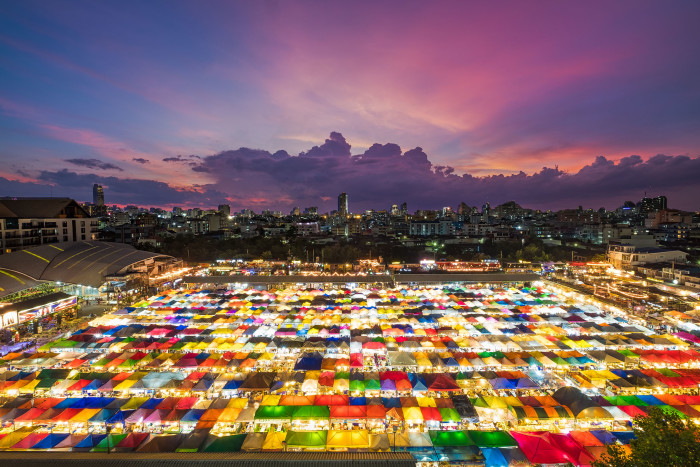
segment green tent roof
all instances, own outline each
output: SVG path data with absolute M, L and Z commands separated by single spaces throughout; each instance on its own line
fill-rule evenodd
M 351 380 L 349 384 L 349 390 L 352 391 L 364 391 L 365 389 L 365 382 L 363 381 L 355 380 Z
M 256 411 L 254 416 L 255 420 L 278 420 L 291 419 L 294 407 L 292 406 L 260 406 Z
M 122 433 L 120 434 L 111 434 L 106 437 L 100 441 L 97 445 L 90 450 L 92 452 L 108 452 L 108 444 L 111 451 L 116 445 L 122 441 L 129 433 Z
M 247 435 L 246 433 L 243 433 L 235 435 L 220 437 L 210 435 L 210 440 L 209 438 L 200 452 L 237 452 L 241 450 L 241 447 Z
M 326 447 L 327 431 L 323 430 L 317 431 L 288 431 L 285 441 L 288 447 L 289 446 L 313 448 Z
M 518 445 L 514 438 L 508 433 L 504 431 L 487 431 L 469 430 L 468 434 L 478 447 L 505 447 L 518 446 Z
M 438 408 L 441 415 L 443 423 L 449 421 L 456 422 L 460 422 L 461 418 L 458 412 L 453 408 Z
M 450 447 L 459 446 L 471 446 L 476 444 L 470 437 L 466 431 L 430 431 L 430 436 L 434 446 Z
M 328 406 L 295 406 L 292 415 L 292 419 L 297 420 L 306 420 L 325 419 L 329 419 L 330 415 L 330 411 Z

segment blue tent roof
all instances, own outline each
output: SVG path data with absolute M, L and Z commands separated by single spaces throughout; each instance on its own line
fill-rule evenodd
M 237 389 L 242 385 L 243 381 L 244 380 L 237 380 L 233 379 L 235 380 L 230 380 L 224 385 L 222 389 L 225 390 L 230 390 Z
M 635 436 L 634 432 L 630 432 L 624 431 L 626 432 L 612 432 L 612 433 L 620 442 L 624 444 L 629 444 L 630 440 L 636 439 L 636 434 Z
M 105 422 L 110 424 L 117 423 L 124 423 L 126 418 L 128 418 L 131 414 L 135 412 L 135 410 L 119 410 L 110 418 Z
M 428 389 L 427 385 L 423 377 L 417 374 L 413 373 L 409 373 L 409 380 L 413 386 L 413 390 L 418 391 L 427 391 Z
M 88 422 L 104 423 L 114 416 L 114 415 L 120 411 L 117 409 L 102 409 L 97 413 L 90 418 Z
M 485 458 L 485 467 L 508 467 L 508 462 L 503 454 L 499 448 L 480 448 Z
M 180 421 L 183 422 L 195 422 L 199 420 L 206 410 L 200 409 L 191 409 L 182 417 Z
M 382 397 L 383 404 L 385 408 L 401 408 L 401 403 L 399 398 L 388 398 Z
M 66 438 L 70 434 L 66 433 L 51 433 L 30 448 L 35 449 L 48 449 L 54 447 Z
M 164 399 L 162 398 L 150 398 L 139 407 L 139 408 L 144 409 L 155 409 L 157 405 L 161 403 Z
M 322 362 L 322 358 L 310 357 L 302 357 L 297 361 L 295 365 L 294 370 L 308 371 L 321 370 Z
M 612 444 L 616 443 L 617 439 L 613 434 L 605 430 L 591 430 L 591 434 L 593 434 L 597 438 L 604 444 Z
M 667 405 L 652 395 L 636 395 L 637 398 L 650 405 Z
M 76 404 L 81 403 L 82 399 L 83 398 L 67 398 L 55 405 L 53 408 L 60 409 L 71 408 Z
M 89 434 L 85 438 L 75 445 L 75 448 L 91 448 L 95 446 L 105 438 L 107 434 Z
M 497 378 L 489 380 L 489 384 L 495 389 L 516 389 L 516 384 L 514 380 L 510 380 L 505 378 Z

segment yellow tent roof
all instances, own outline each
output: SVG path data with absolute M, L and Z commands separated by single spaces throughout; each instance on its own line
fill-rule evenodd
M 262 450 L 265 451 L 271 451 L 282 450 L 284 447 L 283 443 L 286 438 L 286 432 L 280 431 L 272 431 L 267 433 L 267 435 L 263 443 Z
M 275 406 L 279 405 L 279 403 L 281 396 L 279 395 L 264 395 L 260 405 L 265 406 Z
M 0 449 L 7 449 L 12 447 L 31 433 L 39 427 L 24 427 L 10 433 L 6 436 L 0 439 Z
M 74 416 L 70 419 L 70 423 L 82 423 L 86 422 L 93 416 L 98 413 L 102 409 L 88 409 L 86 408 Z
M 248 400 L 247 398 L 231 398 L 227 404 L 227 408 L 238 408 L 242 409 L 246 407 Z
M 19 387 L 19 393 L 33 393 L 34 389 L 41 381 L 42 380 L 35 379 L 26 384 Z
M 419 407 L 437 407 L 434 398 L 430 397 L 417 397 L 417 400 Z
M 424 419 L 421 411 L 419 407 L 403 407 L 402 410 L 405 421 L 418 421 L 422 422 Z
M 367 430 L 329 430 L 327 436 L 327 447 L 332 448 L 369 448 L 369 436 Z

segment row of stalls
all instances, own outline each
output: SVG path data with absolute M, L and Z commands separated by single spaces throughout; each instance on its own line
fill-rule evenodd
M 34 398 L 23 396 L 5 399 L 0 407 L 0 422 L 5 432 L 28 426 L 38 426 L 52 430 L 98 432 L 117 425 L 127 431 L 166 432 L 187 432 L 203 428 L 215 428 L 215 432 L 235 432 L 243 430 L 261 430 L 291 427 L 302 429 L 349 427 L 368 429 L 373 432 L 384 432 L 397 427 L 420 431 L 433 429 L 450 431 L 471 427 L 487 429 L 502 427 L 524 430 L 533 428 L 564 429 L 588 428 L 627 429 L 634 416 L 645 415 L 649 407 L 657 407 L 690 420 L 700 420 L 700 395 L 640 394 L 636 395 L 588 396 L 576 388 L 564 387 L 547 396 L 484 396 L 472 398 L 456 394 L 446 397 L 355 397 L 344 395 L 265 395 L 260 402 L 251 403 L 248 398 L 150 397 L 146 396 L 125 398 L 107 397 L 56 397 Z
M 31 428 L 23 428 L 0 438 L 0 450 L 31 451 L 38 450 L 84 452 L 236 452 L 325 451 L 365 451 L 374 452 L 405 451 L 412 453 L 417 461 L 456 461 L 479 462 L 491 467 L 524 464 L 548 464 L 571 463 L 575 465 L 589 465 L 604 452 L 606 444 L 617 443 L 626 446 L 632 438 L 629 433 L 600 430 L 570 432 L 566 434 L 545 432 L 469 431 L 433 431 L 420 433 L 403 431 L 379 434 L 358 430 L 275 431 L 244 433 L 220 436 L 211 434 L 209 430 L 197 430 L 187 434 L 150 434 L 146 433 L 86 434 L 52 433 Z
M 417 461 L 477 462 L 488 465 L 568 463 L 587 466 L 611 443 L 626 445 L 632 437 L 633 417 L 644 416 L 650 407 L 659 407 L 692 423 L 700 420 L 700 355 L 694 342 L 681 336 L 655 334 L 637 321 L 610 315 L 590 304 L 575 302 L 538 287 L 488 287 L 473 284 L 391 289 L 314 289 L 291 287 L 275 290 L 175 290 L 106 315 L 35 350 L 9 352 L 0 359 L 0 449 L 95 451 L 205 452 L 318 450 L 409 451 Z

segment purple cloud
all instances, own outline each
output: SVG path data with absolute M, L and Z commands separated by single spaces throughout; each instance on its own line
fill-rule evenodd
M 526 206 L 545 209 L 556 209 L 584 204 L 588 207 L 617 207 L 627 199 L 639 200 L 645 192 L 668 195 L 673 206 L 696 210 L 696 201 L 686 194 L 700 188 L 700 157 L 657 155 L 645 161 L 637 155 L 625 157 L 616 162 L 601 155 L 577 172 L 569 173 L 559 169 L 546 167 L 530 175 L 520 172 L 514 174 L 480 177 L 456 173 L 453 167 L 433 164 L 420 147 L 403 152 L 397 144 L 375 144 L 362 154 L 351 155 L 350 145 L 340 133 L 333 132 L 325 143 L 297 156 L 281 152 L 273 154 L 267 151 L 242 148 L 206 157 L 192 170 L 211 173 L 215 180 L 208 188 L 227 193 L 237 200 L 253 199 L 270 203 L 265 207 L 285 209 L 295 205 L 318 205 L 331 210 L 334 204 L 323 199 L 333 199 L 342 191 L 349 193 L 352 209 L 358 212 L 370 208 L 381 209 L 393 203 L 406 201 L 414 209 L 427 209 L 459 204 L 462 200 L 471 205 L 480 205 L 487 201 L 496 204 L 513 199 Z
M 645 193 L 652 195 L 665 194 L 672 207 L 689 210 L 698 210 L 697 195 L 700 190 L 700 157 L 657 155 L 645 160 L 635 154 L 616 161 L 600 155 L 577 171 L 568 172 L 557 167 L 544 167 L 531 175 L 523 172 L 485 176 L 458 173 L 452 166 L 434 164 L 420 147 L 404 151 L 397 143 L 373 144 L 364 152 L 353 155 L 349 144 L 341 134 L 334 132 L 324 143 L 296 156 L 284 151 L 271 152 L 259 149 L 241 148 L 203 157 L 179 156 L 174 159 L 209 177 L 211 183 L 180 188 L 155 179 L 109 177 L 95 174 L 79 174 L 69 170 L 42 171 L 34 175 L 36 182 L 21 182 L 0 178 L 0 196 L 69 196 L 81 200 L 90 199 L 92 183 L 102 183 L 108 203 L 154 206 L 189 206 L 212 207 L 222 203 L 230 204 L 232 208 L 273 209 L 288 210 L 294 206 L 317 206 L 326 211 L 336 208 L 334 201 L 340 191 L 348 193 L 352 212 L 360 212 L 369 209 L 384 209 L 394 203 L 407 202 L 411 210 L 455 206 L 461 202 L 479 206 L 487 201 L 494 205 L 513 199 L 525 207 L 540 209 L 558 209 L 575 206 L 616 208 L 626 200 L 638 201 Z M 28 178 L 32 173 L 24 171 L 23 175 Z
M 140 164 L 146 164 L 150 162 L 148 159 L 142 158 L 134 158 L 131 160 Z
M 75 159 L 66 159 L 66 162 L 70 163 L 74 165 L 80 166 L 92 169 L 108 170 L 112 170 L 123 171 L 123 169 L 113 164 L 109 163 L 96 159 L 83 159 L 77 158 Z

